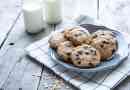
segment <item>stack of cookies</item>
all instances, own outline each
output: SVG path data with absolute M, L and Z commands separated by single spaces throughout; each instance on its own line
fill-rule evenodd
M 79 27 L 75 27 L 67 29 L 66 29 L 62 32 L 56 32 L 50 37 L 49 42 L 50 47 L 54 49 L 57 53 L 59 57 L 61 57 L 64 62 L 73 64 L 73 65 L 81 68 L 85 68 L 94 67 L 101 63 L 102 61 L 106 60 L 113 55 L 117 48 L 117 41 L 112 32 L 110 31 L 103 30 L 99 30 L 91 34 L 85 28 Z

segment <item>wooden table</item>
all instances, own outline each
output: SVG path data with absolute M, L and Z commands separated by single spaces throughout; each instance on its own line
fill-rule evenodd
M 56 26 L 54 25 L 48 25 L 45 31 L 39 34 L 35 35 L 28 35 L 25 31 L 24 25 L 23 22 L 22 9 L 21 11 L 22 1 L 20 0 L 1 0 L 0 5 L 0 90 L 52 90 L 73 90 L 77 89 L 68 84 L 45 67 L 34 60 L 33 60 L 26 56 L 26 54 L 24 50 L 25 47 L 34 42 L 46 36 L 52 31 L 66 26 L 70 24 L 69 23 L 64 21 L 60 24 Z M 130 12 L 130 1 L 128 0 L 64 0 L 65 6 L 64 4 L 65 10 L 64 16 L 69 19 L 71 18 L 70 15 L 75 14 L 74 11 L 78 9 L 74 9 L 75 5 L 76 5 L 75 1 L 79 1 L 78 5 L 79 3 L 78 13 L 84 13 L 100 20 L 105 24 L 113 28 L 124 31 L 128 33 L 130 33 L 130 16 L 129 18 Z M 130 77 L 127 78 L 127 79 L 118 86 L 115 90 L 130 90 Z

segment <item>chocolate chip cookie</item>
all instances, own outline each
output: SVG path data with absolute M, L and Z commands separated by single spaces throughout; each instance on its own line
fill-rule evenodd
M 64 42 L 59 44 L 57 52 L 60 57 L 66 62 L 71 63 L 71 58 L 70 57 L 73 50 L 73 47 L 72 42 L 68 41 L 66 41 Z
M 92 46 L 99 50 L 99 51 L 101 55 L 101 60 L 107 60 L 107 58 L 111 57 L 116 50 L 117 48 L 117 43 L 116 38 L 111 38 L 111 36 L 106 36 L 102 37 L 98 37 L 94 38 L 91 44 Z
M 71 41 L 72 41 L 72 42 L 75 46 L 80 45 L 84 43 L 89 44 L 90 42 L 91 37 L 90 39 L 90 33 L 88 32 L 89 31 L 81 27 L 74 27 L 76 28 L 72 28 L 70 29 L 65 31 L 64 34 L 67 39 Z
M 76 47 L 73 51 L 71 55 L 72 61 L 75 66 L 83 68 L 86 67 L 94 67 L 100 63 L 100 54 L 98 50 L 91 46 L 86 44 L 83 44 L 83 45 Z
M 65 37 L 64 39 L 64 34 L 60 32 L 56 32 L 50 37 L 49 42 L 49 44 L 51 48 L 57 49 L 58 45 L 62 42 L 66 41 Z
M 92 34 L 92 38 L 103 37 L 108 37 L 108 36 L 112 38 L 114 37 L 114 34 L 110 31 L 103 30 L 105 31 L 101 30 L 99 30 L 97 31 Z

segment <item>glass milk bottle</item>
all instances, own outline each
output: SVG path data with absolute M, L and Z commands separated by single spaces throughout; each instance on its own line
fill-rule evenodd
M 43 20 L 43 9 L 42 5 L 38 2 L 34 1 L 36 2 L 29 0 L 31 1 L 27 1 L 23 3 L 23 14 L 24 20 L 25 28 L 28 33 L 33 33 L 31 34 L 37 33 L 41 31 L 42 31 L 45 26 L 45 24 Z
M 45 0 L 45 19 L 48 24 L 57 24 L 61 22 L 62 20 L 62 9 L 61 5 L 62 7 L 61 2 L 63 0 Z

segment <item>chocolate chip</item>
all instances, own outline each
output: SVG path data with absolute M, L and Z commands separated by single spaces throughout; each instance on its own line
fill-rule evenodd
M 78 55 L 79 53 L 80 55 L 84 52 L 82 51 L 78 51 Z
M 68 30 L 70 31 L 77 29 L 75 27 L 70 29 Z
M 76 54 L 77 57 L 80 55 Z
M 96 55 L 96 51 L 93 51 L 93 55 Z
M 101 35 L 105 35 L 103 32 Z
M 81 33 L 77 33 L 79 34 L 75 34 L 75 37 L 81 36 L 83 34 Z
M 65 53 L 69 56 L 72 54 L 68 52 L 69 53 Z
M 76 37 L 78 37 L 78 34 L 73 35 Z
M 96 51 L 91 49 L 90 52 L 94 55 L 96 55 Z
M 90 41 L 89 44 L 92 44 L 92 41 Z
M 81 64 L 81 62 L 79 61 L 76 63 Z
M 74 55 L 76 56 L 76 60 L 79 60 L 80 59 L 79 54 Z
M 104 41 L 101 43 L 108 44 L 110 43 L 106 41 Z
M 97 36 L 98 35 L 94 35 L 93 38 L 96 38 Z
M 94 65 L 92 63 L 88 63 L 89 66 L 93 67 Z
M 112 51 L 112 54 L 115 53 L 116 50 L 114 48 Z
M 88 53 L 90 52 L 85 52 L 86 55 L 90 54 Z
M 93 52 L 95 50 L 90 49 L 90 52 Z
M 99 46 L 102 48 L 105 46 L 102 44 Z

